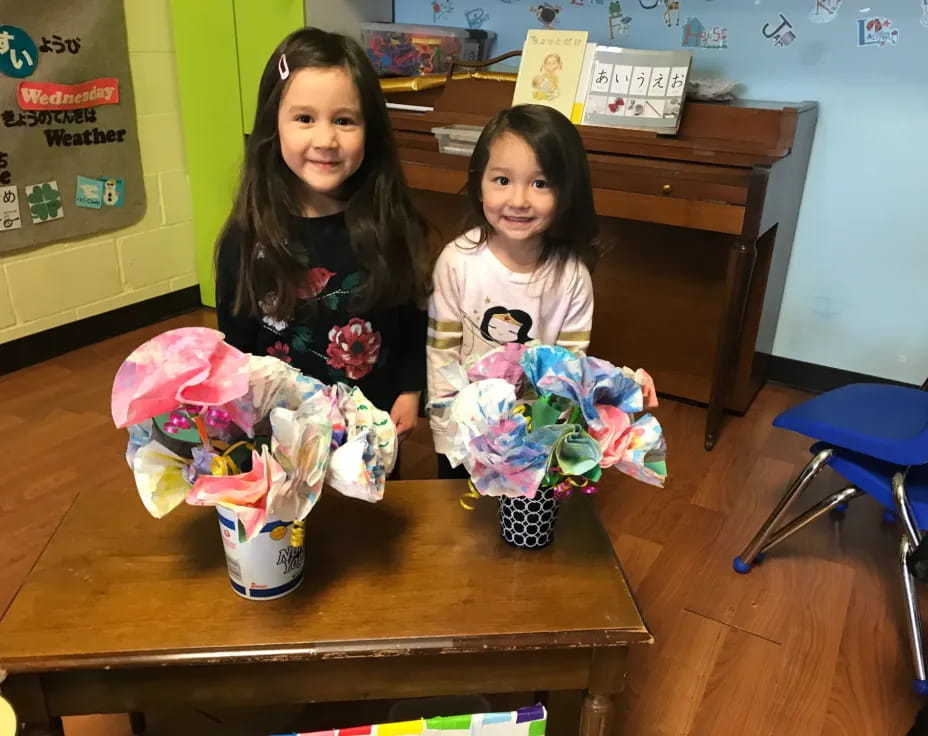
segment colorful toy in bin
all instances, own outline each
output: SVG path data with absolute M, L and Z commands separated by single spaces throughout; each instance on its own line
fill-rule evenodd
M 470 476 L 470 491 L 461 501 L 469 509 L 478 496 L 494 496 L 500 499 L 500 527 L 503 538 L 515 547 L 542 548 L 552 541 L 558 503 L 574 493 L 594 494 L 604 469 L 614 468 L 644 483 L 662 486 L 666 477 L 666 445 L 661 425 L 651 414 L 638 415 L 644 408 L 644 393 L 654 394 L 653 382 L 646 372 L 617 367 L 604 360 L 575 353 L 557 346 L 507 344 L 463 365 L 451 362 L 441 372 L 457 392 L 430 400 L 429 412 L 448 426 L 450 441 L 447 457 L 452 467 L 463 465 Z
M 496 33 L 477 29 L 386 23 L 362 23 L 361 33 L 362 41 L 372 64 L 380 76 L 415 76 L 432 73 L 446 73 L 453 60 L 464 61 L 485 60 Z
M 122 364 L 114 380 L 111 403 L 114 424 L 129 429 L 127 456 L 144 508 L 159 519 L 182 503 L 217 507 L 232 588 L 246 598 L 269 599 L 291 592 L 301 580 L 303 567 L 303 522 L 318 500 L 324 482 L 343 494 L 373 503 L 382 499 L 386 479 L 395 464 L 397 443 L 395 426 L 387 413 L 375 408 L 357 387 L 322 384 L 275 357 L 246 355 L 224 342 L 222 333 L 206 328 L 183 328 L 161 334 L 137 348 Z

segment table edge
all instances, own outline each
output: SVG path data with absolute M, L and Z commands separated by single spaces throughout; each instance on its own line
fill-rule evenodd
M 0 657 L 0 666 L 11 675 L 74 670 L 125 669 L 150 667 L 287 662 L 334 659 L 395 657 L 450 654 L 497 653 L 514 653 L 554 649 L 602 648 L 654 643 L 653 637 L 647 628 L 643 626 L 625 629 L 578 631 L 521 636 L 499 635 L 467 638 L 437 637 L 395 641 L 354 641 L 278 646 L 250 646 L 231 648 L 210 648 L 179 650 L 166 653 L 144 652 L 116 652 L 104 654 L 81 654 L 50 656 Z

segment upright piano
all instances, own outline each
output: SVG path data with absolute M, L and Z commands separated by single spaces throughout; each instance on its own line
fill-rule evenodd
M 661 394 L 706 405 L 705 446 L 710 451 L 717 440 L 724 410 L 743 414 L 765 381 L 817 118 L 817 104 L 744 101 L 720 103 L 687 101 L 677 135 L 578 125 L 587 152 L 605 252 L 593 272 L 595 303 L 591 353 L 617 364 L 647 369 Z M 496 111 L 511 105 L 514 82 L 473 74 L 449 76 L 443 87 L 386 95 L 391 101 L 434 108 L 427 112 L 390 110 L 407 182 L 437 232 L 435 246 L 458 235 L 468 157 L 440 152 L 431 128 L 456 124 L 483 126 Z

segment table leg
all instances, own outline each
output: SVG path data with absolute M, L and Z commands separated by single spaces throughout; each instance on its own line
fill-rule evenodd
M 43 725 L 27 722 L 23 724 L 21 732 L 22 736 L 64 736 L 64 732 L 62 719 L 57 717 L 51 719 Z
M 129 717 L 131 733 L 135 736 L 144 736 L 147 731 L 147 726 L 145 714 L 141 712 L 130 712 Z
M 726 395 L 729 390 L 737 358 L 737 349 L 740 339 L 757 250 L 755 241 L 744 242 L 739 240 L 735 242 L 726 278 L 726 296 L 709 400 L 705 432 L 705 448 L 708 452 L 713 449 L 718 437 Z
M 11 704 L 21 726 L 22 736 L 61 736 L 64 732 L 61 717 L 51 715 L 47 710 L 45 698 L 39 675 L 11 675 L 3 684 L 3 695 Z
M 623 720 L 620 716 L 620 697 L 624 687 L 628 651 L 627 647 L 594 649 L 587 692 L 581 715 L 579 736 L 619 736 L 623 731 Z

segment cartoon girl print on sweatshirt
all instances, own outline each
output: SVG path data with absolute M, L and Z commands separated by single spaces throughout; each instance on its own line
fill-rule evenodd
M 527 343 L 531 338 L 529 334 L 534 322 L 526 311 L 499 306 L 493 306 L 486 309 L 481 317 L 475 312 L 474 319 L 464 319 L 462 353 L 469 355 L 482 355 L 504 344 L 511 343 Z
M 484 338 L 499 344 L 515 343 L 524 344 L 528 342 L 530 332 L 533 322 L 529 314 L 521 310 L 498 306 L 488 308 L 484 313 L 481 325 L 481 333 Z

